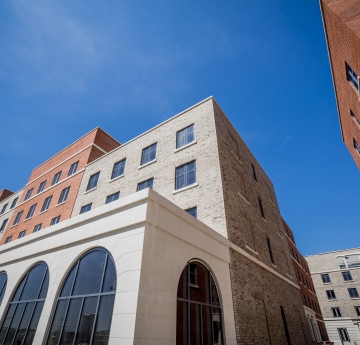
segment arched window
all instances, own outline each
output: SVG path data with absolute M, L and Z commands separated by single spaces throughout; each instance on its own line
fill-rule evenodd
M 26 345 L 31 345 L 34 337 L 45 299 L 47 293 L 49 282 L 49 277 L 47 265 L 43 262 L 39 263 L 30 270 L 22 280 L 15 293 L 10 303 L 0 331 L 0 345 L 15 345 L 19 344 Z
M 104 249 L 100 248 L 96 248 L 83 255 L 74 265 L 65 281 L 58 299 L 56 308 L 47 340 L 47 345 L 79 345 L 104 345 L 108 344 L 113 307 L 116 289 L 116 272 L 114 262 L 109 253 Z
M 223 337 L 222 316 L 219 297 L 215 282 L 209 269 L 201 263 L 197 261 L 190 261 L 183 271 L 179 282 L 177 296 L 177 320 L 176 345 L 193 345 L 197 344 L 210 345 L 219 345 L 224 344 Z
M 0 306 L 1 304 L 5 293 L 7 281 L 7 276 L 6 272 L 1 272 L 0 275 Z

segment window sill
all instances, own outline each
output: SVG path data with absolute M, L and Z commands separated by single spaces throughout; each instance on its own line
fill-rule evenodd
M 330 299 L 326 300 L 329 302 L 338 301 L 338 299 L 331 299 L 329 300 Z
M 278 267 L 273 263 L 271 263 L 272 266 L 276 268 Z
M 286 276 L 287 276 L 292 279 L 293 277 L 287 273 L 286 272 Z
M 30 218 L 26 218 L 24 221 L 24 223 L 27 222 L 27 221 L 32 219 L 32 217 L 28 217 Z
M 183 188 L 172 191 L 173 196 L 174 195 L 181 192 L 194 188 L 200 185 L 198 183 L 194 183 L 194 184 L 184 187 Z
M 243 165 L 243 163 L 236 154 L 232 151 L 231 152 L 231 153 L 238 162 L 242 165 Z
M 157 160 L 155 157 L 155 159 L 144 164 L 139 166 L 138 169 L 139 170 L 148 166 L 158 161 Z
M 89 193 L 97 189 L 97 187 L 95 187 L 91 189 L 84 192 L 84 195 Z
M 351 300 L 360 300 L 360 297 L 352 297 L 354 298 L 350 297 Z
M 323 283 L 323 285 L 332 285 L 332 282 L 328 282 L 330 283 Z
M 42 214 L 48 211 L 48 209 L 45 210 L 40 212 L 39 211 L 38 215 Z
M 281 239 L 285 239 L 284 238 L 278 231 L 277 233 L 278 237 L 280 237 Z
M 63 202 L 59 203 L 54 207 L 57 207 L 62 205 L 66 203 L 66 201 Z
M 259 255 L 258 252 L 251 248 L 251 247 L 247 245 L 244 247 L 253 253 L 253 254 L 258 255 Z
M 269 222 L 263 217 L 261 217 L 264 222 L 267 223 Z
M 16 227 L 18 224 L 17 222 L 17 224 L 13 224 L 10 228 Z
M 239 191 L 238 194 L 249 206 L 250 204 L 250 203 Z
M 197 140 L 196 140 L 192 141 L 192 142 L 185 145 L 179 148 L 174 149 L 174 151 L 172 152 L 176 153 L 191 146 L 196 144 L 197 142 Z
M 116 181 L 124 177 L 124 174 L 120 175 L 110 180 L 109 179 L 109 183 Z
M 353 283 L 355 281 L 353 280 L 347 280 L 349 281 L 344 281 L 344 283 Z

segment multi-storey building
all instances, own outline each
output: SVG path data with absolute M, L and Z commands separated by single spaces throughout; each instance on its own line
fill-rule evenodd
M 210 97 L 135 138 L 82 165 L 83 171 L 66 212 L 61 199 L 64 183 L 55 199 L 60 205 L 50 205 L 47 217 L 41 213 L 43 226 L 41 230 L 5 244 L 6 239 L 18 230 L 6 226 L 0 252 L 0 293 L 3 297 L 0 312 L 1 319 L 0 344 L 14 344 L 29 337 L 36 344 L 84 343 L 91 344 L 308 344 L 312 342 L 286 240 L 282 221 L 272 183 L 214 99 Z M 24 203 L 27 193 L 45 178 L 44 169 L 33 176 L 21 194 L 11 220 L 22 210 L 26 213 L 36 200 Z M 49 226 L 56 215 L 61 215 L 60 222 Z M 1 281 L 7 281 L 6 289 L 1 286 Z M 68 162 L 68 170 L 76 158 Z M 21 230 L 25 220 L 20 218 Z M 59 169 L 51 169 L 55 175 Z
M 360 169 L 360 99 L 359 84 L 360 62 L 360 3 L 356 0 L 320 0 L 324 26 L 333 79 L 343 141 L 344 141 L 357 165 Z
M 306 257 L 314 284 L 330 340 L 337 344 L 360 344 L 360 297 L 359 293 L 360 285 L 360 248 L 351 249 L 308 256 Z
M 286 236 L 291 257 L 300 291 L 306 317 L 308 321 L 313 341 L 316 342 L 327 341 L 329 340 L 324 322 L 311 276 L 308 265 L 305 259 L 297 248 L 293 232 L 285 221 L 283 219 L 283 223 Z

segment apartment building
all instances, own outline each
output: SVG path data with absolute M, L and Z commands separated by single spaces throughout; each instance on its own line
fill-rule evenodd
M 300 291 L 301 296 L 306 317 L 308 321 L 313 341 L 316 342 L 327 341 L 329 340 L 319 304 L 307 262 L 297 248 L 293 232 L 284 219 L 283 222 L 284 228 L 290 253 Z
M 360 168 L 360 99 L 359 84 L 360 62 L 360 3 L 356 0 L 320 0 L 322 15 L 334 85 L 340 123 L 342 138 L 358 167 Z
M 360 297 L 359 293 L 360 285 L 360 248 L 351 249 L 314 255 L 306 257 L 314 284 L 330 340 L 337 344 L 360 344 Z
M 4 243 L 15 229 L 6 227 L 0 250 L 0 293 L 2 290 L 0 344 L 14 344 L 29 337 L 36 344 L 82 343 L 97 344 L 312 344 L 311 333 L 306 319 L 274 189 L 270 180 L 217 103 L 210 97 L 131 140 L 84 164 L 76 195 L 69 203 L 66 216 L 53 205 L 61 220 L 51 226 L 52 213 L 45 218 L 41 230 Z M 20 203 L 11 217 L 15 220 L 29 189 L 33 188 L 33 177 L 20 195 Z M 28 292 L 36 284 L 35 293 Z

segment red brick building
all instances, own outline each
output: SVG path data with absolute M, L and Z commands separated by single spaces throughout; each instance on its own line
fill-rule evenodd
M 333 79 L 342 135 L 343 140 L 360 170 L 360 92 L 359 85 L 360 65 L 360 2 L 356 0 L 320 0 L 321 7 Z
M 313 339 L 316 342 L 329 340 L 323 319 L 313 283 L 307 263 L 305 259 L 296 247 L 294 236 L 292 231 L 283 219 L 283 223 L 292 261 L 300 291 L 304 308 L 309 324 Z

